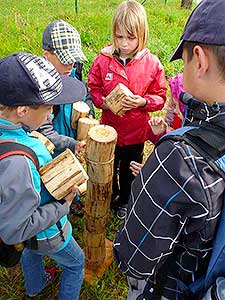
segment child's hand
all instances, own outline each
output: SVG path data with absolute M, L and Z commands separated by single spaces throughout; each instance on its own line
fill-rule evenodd
M 133 175 L 136 176 L 138 175 L 140 171 L 143 166 L 143 164 L 141 164 L 135 161 L 131 161 L 130 164 L 130 170 L 131 170 Z
M 74 185 L 71 192 L 66 196 L 65 197 L 64 199 L 66 200 L 69 206 L 71 205 L 76 194 L 76 193 L 80 193 L 79 192 L 78 186 Z
M 131 96 L 124 97 L 123 101 L 122 99 L 122 104 L 125 111 L 127 111 L 133 108 L 142 107 L 146 104 L 146 99 L 145 99 L 138 95 L 135 95 Z
M 76 155 L 80 153 L 80 152 L 84 152 L 86 147 L 86 142 L 84 141 L 80 141 L 76 143 L 74 153 Z
M 105 97 L 102 96 L 103 104 L 102 102 L 101 109 L 106 110 L 110 109 L 108 107 L 105 103 Z
M 151 127 L 152 131 L 154 135 L 160 135 L 166 133 L 166 131 L 168 127 L 167 123 L 165 121 L 162 117 L 152 117 L 148 122 Z

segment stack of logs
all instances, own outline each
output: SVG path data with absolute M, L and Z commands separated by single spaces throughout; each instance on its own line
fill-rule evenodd
M 117 138 L 117 134 L 114 128 L 104 125 L 96 125 L 89 130 L 87 142 L 87 172 L 89 177 L 85 206 L 84 246 L 86 261 L 86 275 L 90 269 L 95 271 L 104 264 L 103 269 L 107 267 L 108 262 L 107 261 L 106 228 L 108 222 L 112 189 L 113 166 L 114 162 L 114 154 Z M 112 253 L 112 249 L 110 249 L 110 256 Z

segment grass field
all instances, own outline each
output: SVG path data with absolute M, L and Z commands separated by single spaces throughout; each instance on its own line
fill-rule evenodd
M 80 33 L 83 45 L 83 50 L 89 60 L 84 67 L 85 77 L 86 79 L 91 64 L 101 48 L 110 42 L 111 34 L 110 30 L 113 13 L 120 1 L 116 0 L 112 1 L 108 0 L 82 0 L 78 1 L 78 15 L 75 14 L 74 0 L 0 0 L 0 58 L 14 52 L 20 51 L 31 52 L 42 55 L 41 42 L 42 33 L 47 24 L 54 20 L 62 19 L 74 25 Z M 185 10 L 180 9 L 180 0 L 168 0 L 166 6 L 164 0 L 147 0 L 144 5 L 148 16 L 150 31 L 149 42 L 148 46 L 152 53 L 156 54 L 160 59 L 164 66 L 167 78 L 182 70 L 182 66 L 181 62 L 169 63 L 168 60 L 179 39 L 185 21 L 190 12 Z M 104 300 L 109 299 L 122 300 L 126 299 L 127 288 L 126 279 L 117 268 L 115 262 L 105 273 L 101 280 L 95 282 L 92 287 L 84 282 L 81 293 L 81 300 Z M 23 278 L 21 272 L 20 265 L 16 268 L 8 270 L 0 267 L 0 300 L 21 300 L 24 292 L 23 285 Z M 42 300 L 55 300 L 57 297 L 60 273 L 55 284 L 44 291 L 37 299 Z M 81 246 L 83 245 L 82 234 L 83 220 L 78 218 L 71 219 L 75 237 Z M 112 240 L 121 223 L 115 217 L 111 212 L 107 234 L 108 238 Z M 52 262 L 46 260 L 46 265 L 50 265 Z

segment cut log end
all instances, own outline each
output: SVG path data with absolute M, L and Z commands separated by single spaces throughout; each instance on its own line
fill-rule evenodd
M 73 104 L 73 109 L 74 109 L 82 113 L 86 113 L 88 114 L 90 110 L 89 106 L 87 105 L 88 104 L 82 101 L 78 101 L 74 103 Z
M 117 134 L 116 130 L 112 127 L 107 125 L 96 125 L 89 130 L 88 134 L 91 139 L 97 142 L 102 143 L 107 143 L 113 141 L 117 139 Z
M 86 103 L 82 101 L 78 101 L 73 104 L 73 108 L 72 115 L 71 124 L 72 128 L 76 129 L 77 123 L 77 122 L 80 118 L 88 116 L 88 115 L 90 111 L 90 107 Z

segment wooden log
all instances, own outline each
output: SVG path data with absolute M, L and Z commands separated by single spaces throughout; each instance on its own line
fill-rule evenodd
M 85 102 L 81 101 L 78 101 L 73 104 L 73 108 L 71 122 L 71 127 L 75 129 L 77 128 L 77 123 L 79 119 L 84 117 L 88 116 L 88 115 L 90 111 L 90 107 Z
M 113 173 L 114 165 L 113 167 L 114 161 L 114 159 L 111 159 L 111 160 L 105 163 L 102 163 L 100 164 L 96 162 L 90 161 L 89 162 L 87 165 L 87 171 L 93 183 L 105 183 L 105 184 L 111 181 L 111 180 Z
M 82 196 L 86 194 L 87 190 L 87 181 L 85 181 L 85 182 L 80 185 L 79 184 L 78 190 L 79 188 L 79 194 Z
M 77 130 L 77 140 L 86 140 L 87 138 L 88 132 L 90 128 L 96 125 L 99 125 L 99 121 L 95 119 L 91 119 L 86 117 L 82 118 L 81 117 L 78 121 Z
M 105 245 L 106 233 L 105 231 L 100 233 L 96 233 L 90 232 L 84 227 L 84 249 L 86 257 L 86 266 L 90 268 L 96 268 L 99 264 L 103 262 L 105 257 L 106 251 Z
M 34 137 L 38 138 L 46 147 L 51 154 L 53 154 L 54 153 L 55 145 L 46 137 L 40 133 L 36 131 L 32 131 L 31 134 Z
M 67 149 L 65 151 L 56 157 L 50 162 L 41 168 L 39 170 L 41 177 L 42 181 L 49 192 L 55 199 L 59 200 L 63 198 L 71 192 L 73 185 L 77 185 L 79 190 L 79 186 L 88 180 L 88 176 L 80 163 L 71 150 Z
M 97 125 L 89 129 L 86 149 L 87 155 L 87 159 L 92 162 L 106 163 L 110 161 L 114 158 L 115 147 L 117 139 L 117 133 L 115 129 L 110 126 L 106 125 Z
M 115 145 L 117 137 L 117 133 L 112 127 L 105 125 L 98 125 L 91 128 L 88 133 L 87 146 L 87 161 L 88 159 L 87 168 L 87 172 L 92 183 L 105 184 L 111 182 L 113 174 L 114 153 L 115 149 Z
M 105 99 L 104 103 L 108 109 L 109 109 L 115 114 L 119 116 L 122 116 L 125 112 L 123 108 L 122 101 L 126 96 L 133 96 L 133 94 L 124 84 L 120 83 L 110 92 L 110 93 Z
M 112 263 L 114 259 L 113 252 L 113 242 L 107 239 L 105 241 L 105 257 L 101 264 L 96 268 L 90 267 L 89 264 L 90 262 L 86 260 L 85 265 L 85 275 L 84 280 L 90 284 L 91 285 L 93 285 L 96 280 L 96 275 L 97 277 L 97 278 L 101 278 L 105 271 Z
M 94 218 L 97 219 L 105 216 L 108 214 L 110 206 L 110 201 L 108 201 L 108 196 L 113 193 L 112 192 L 112 185 L 110 181 L 106 184 L 102 184 L 92 183 L 90 179 L 89 178 L 87 185 L 87 193 L 86 197 L 88 200 L 85 204 L 85 211 L 89 216 Z
M 112 190 L 113 163 L 115 147 L 117 138 L 117 133 L 112 127 L 103 125 L 97 125 L 89 129 L 87 141 L 87 171 L 90 176 L 88 181 L 85 205 L 85 215 L 84 219 L 85 223 L 84 241 L 85 247 L 84 246 L 86 261 L 85 265 L 88 269 L 88 272 L 91 270 L 96 270 L 104 262 L 106 254 L 105 235 L 106 237 L 106 228 L 108 220 Z
M 105 258 L 106 252 L 105 243 L 104 246 L 96 247 L 92 247 L 84 246 L 85 258 L 85 267 L 96 270 L 97 267 L 103 262 Z
M 84 227 L 84 244 L 87 246 L 94 247 L 94 248 L 102 246 L 105 242 L 106 234 L 105 232 L 97 233 L 95 233 L 88 231 L 86 227 Z
M 88 215 L 87 211 L 86 213 L 85 211 L 84 220 L 86 229 L 90 232 L 95 233 L 95 232 L 100 233 L 105 232 L 105 229 L 108 223 L 109 217 L 109 215 L 108 214 L 102 217 L 99 217 L 99 218 Z

